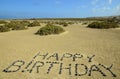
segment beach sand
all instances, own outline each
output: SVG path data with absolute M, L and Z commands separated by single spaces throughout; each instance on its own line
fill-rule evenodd
M 86 28 L 86 26 L 79 23 L 80 24 L 74 24 L 63 28 L 67 31 L 59 35 L 40 36 L 33 34 L 37 32 L 37 31 L 41 26 L 36 27 L 32 27 L 26 30 L 14 31 L 7 32 L 3 33 L 0 33 L 0 79 L 120 79 L 120 29 L 109 29 L 105 30 Z M 48 53 L 50 55 L 48 57 L 53 54 L 56 53 L 59 55 L 59 59 L 65 54 L 67 53 L 74 54 L 78 53 L 84 56 L 80 59 L 74 62 L 73 61 L 73 60 L 69 58 L 62 61 L 59 60 L 57 61 L 53 58 L 49 59 L 45 59 L 43 60 L 39 58 L 34 61 L 43 61 L 45 66 L 44 66 L 39 69 L 39 73 L 36 73 L 36 68 L 34 69 L 32 73 L 27 72 L 21 72 L 24 68 L 33 58 L 39 52 L 43 54 L 44 54 Z M 100 63 L 108 67 L 112 64 L 114 65 L 111 69 L 111 71 L 118 77 L 113 77 L 113 76 L 109 71 L 104 69 L 105 68 L 100 69 L 108 76 L 104 77 L 100 72 L 92 72 L 91 76 L 88 76 L 89 72 L 89 70 L 86 75 L 80 76 L 75 76 L 75 63 L 83 64 L 87 65 L 90 70 L 91 65 L 97 65 Z M 25 63 L 19 71 L 7 73 L 2 71 L 5 69 L 9 66 L 15 61 L 16 61 L 19 60 L 25 61 Z M 54 67 L 54 68 L 50 70 L 49 74 L 47 74 L 48 69 L 50 65 L 50 64 L 45 62 L 50 61 L 54 62 L 55 61 L 61 63 L 62 62 L 66 68 L 70 63 L 72 64 L 71 69 L 71 76 L 68 72 L 68 70 L 63 70 L 61 74 L 58 72 L 60 72 L 60 68 L 59 64 L 55 66 Z M 91 55 L 95 55 L 95 56 L 92 61 L 93 62 L 88 62 L 88 60 L 87 56 L 93 56 Z M 78 71 L 83 74 L 85 69 L 83 69 L 82 72 Z M 83 68 L 84 68 L 85 67 L 80 66 Z

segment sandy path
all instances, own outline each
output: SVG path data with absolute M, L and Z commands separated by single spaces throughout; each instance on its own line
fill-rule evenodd
M 41 27 L 35 27 L 27 29 L 29 30 L 13 31 L 4 33 L 0 33 L 0 79 L 89 79 L 120 79 L 120 75 L 119 77 L 120 71 L 120 59 L 119 61 L 120 55 L 120 29 L 101 30 L 85 28 L 86 27 L 81 27 L 81 24 L 76 24 L 63 28 L 67 31 L 66 32 L 60 35 L 56 35 L 44 36 L 34 35 L 34 33 Z M 74 68 L 72 65 L 72 74 L 70 77 L 67 72 L 62 72 L 64 73 L 60 75 L 58 74 L 59 66 L 52 70 L 50 74 L 46 74 L 46 72 L 48 68 L 49 65 L 45 66 L 38 75 L 35 72 L 31 73 L 21 73 L 20 71 L 13 73 L 6 73 L 2 72 L 2 70 L 9 66 L 13 61 L 18 60 L 23 60 L 27 63 L 33 59 L 31 58 L 39 52 L 45 53 L 47 52 L 52 55 L 53 54 L 58 51 L 60 58 L 63 54 L 67 53 L 71 53 L 73 54 L 78 53 L 82 54 L 85 58 L 81 59 L 80 61 L 76 61 L 76 63 L 78 62 L 83 63 L 88 65 L 101 63 L 106 65 L 109 66 L 111 65 L 109 64 L 114 64 L 113 68 L 112 69 L 117 75 L 117 77 L 116 78 L 112 77 L 112 76 L 110 73 L 106 72 L 108 76 L 107 77 L 103 77 L 100 73 L 92 73 L 94 74 L 90 77 L 86 75 L 87 76 L 78 77 L 80 76 L 75 77 L 74 72 Z M 95 57 L 92 63 L 88 63 L 87 58 L 87 56 L 92 56 L 90 55 L 95 55 Z M 70 59 L 64 61 L 65 64 L 73 63 L 74 64 Z M 44 60 L 45 63 L 48 60 Z

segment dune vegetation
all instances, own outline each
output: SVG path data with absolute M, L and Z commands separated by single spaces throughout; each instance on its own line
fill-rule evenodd
M 0 20 L 0 32 L 4 32 L 14 30 L 24 30 L 29 28 L 27 27 L 32 27 L 41 26 L 42 22 L 43 24 L 47 24 L 46 26 L 39 29 L 36 33 L 36 34 L 43 35 L 58 34 L 65 31 L 64 30 L 61 26 L 66 27 L 70 25 L 78 23 L 82 23 L 83 26 L 86 26 L 90 28 L 102 29 L 117 28 L 119 27 L 119 19 L 113 18 L 91 18 L 79 19 L 75 18 L 77 19 L 73 18 L 69 19 L 65 18 L 66 19 L 44 19 L 46 20 L 42 19 L 44 20 L 40 19 L 36 19 L 22 20 Z
M 62 27 L 53 25 L 54 24 L 47 24 L 47 25 L 39 29 L 36 33 L 36 34 L 41 35 L 48 35 L 55 34 L 59 34 L 65 31 Z
M 34 21 L 27 26 L 29 27 L 40 26 L 40 23 L 38 21 Z
M 0 24 L 6 24 L 7 22 L 3 20 L 0 20 Z
M 113 22 L 94 22 L 90 24 L 86 27 L 101 29 L 105 29 L 114 28 L 118 28 L 119 27 L 117 23 Z
M 22 30 L 27 29 L 27 26 L 23 23 L 22 23 L 19 21 L 12 21 L 9 23 L 5 24 L 5 27 L 9 28 L 13 30 Z
M 7 27 L 3 25 L 1 26 L 0 27 L 0 32 L 7 32 L 11 30 Z

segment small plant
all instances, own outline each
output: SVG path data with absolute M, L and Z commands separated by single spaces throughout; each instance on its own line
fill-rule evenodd
M 40 23 L 38 21 L 34 21 L 27 26 L 29 27 L 40 26 Z
M 25 26 L 25 25 L 18 21 L 11 21 L 11 22 L 6 24 L 5 26 L 12 29 L 13 30 L 23 30 L 28 28 Z
M 27 26 L 31 23 L 28 21 L 24 20 L 20 22 L 22 24 L 26 26 Z
M 73 22 L 68 22 L 68 24 L 72 25 L 73 24 L 75 23 Z
M 69 24 L 65 22 L 61 25 L 63 25 L 63 27 L 67 27 L 68 25 Z
M 67 27 L 68 25 L 68 23 L 64 22 L 58 22 L 58 24 L 64 26 L 62 27 Z
M 6 32 L 11 30 L 8 28 L 9 27 L 4 26 L 0 26 L 0 32 Z
M 111 22 L 94 22 L 90 24 L 89 23 L 88 27 L 93 28 L 104 29 L 115 28 L 119 27 L 117 23 Z
M 83 25 L 87 25 L 89 23 L 85 22 L 83 23 L 81 24 Z
M 0 20 L 0 24 L 6 24 L 7 22 L 3 20 Z
M 63 28 L 59 26 L 55 26 L 51 24 L 47 24 L 47 25 L 39 29 L 36 33 L 36 34 L 41 35 L 48 35 L 55 34 L 59 34 L 65 31 L 64 30 Z

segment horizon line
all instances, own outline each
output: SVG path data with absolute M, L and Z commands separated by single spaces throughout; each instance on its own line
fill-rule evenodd
M 14 20 L 15 18 L 15 20 L 19 19 L 17 20 L 22 19 L 79 19 L 92 18 L 102 18 L 109 17 L 120 16 L 120 15 L 112 15 L 108 16 L 96 16 L 84 17 L 43 17 L 45 18 L 39 17 L 32 17 L 24 18 L 14 17 L 4 18 L 0 18 L 1 21 L 2 19 L 5 20 Z

